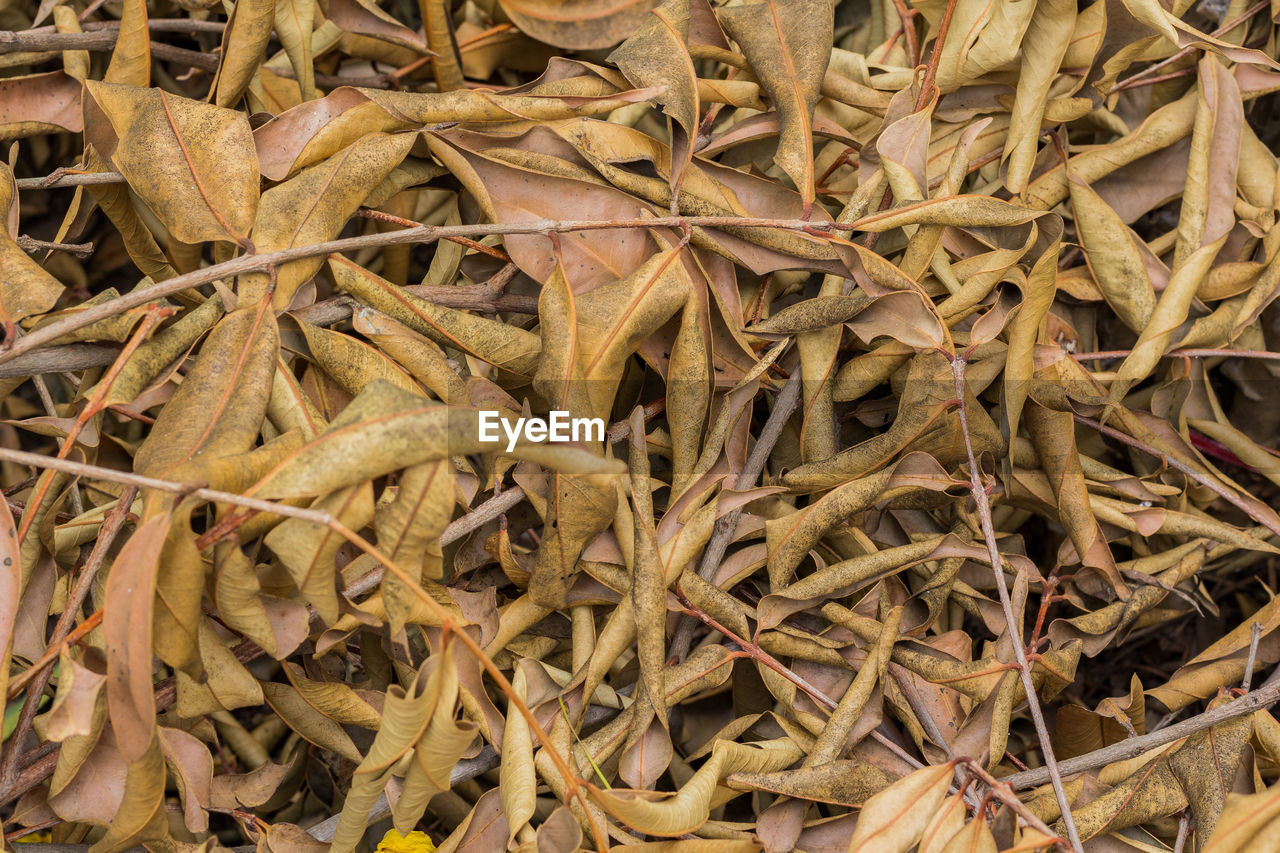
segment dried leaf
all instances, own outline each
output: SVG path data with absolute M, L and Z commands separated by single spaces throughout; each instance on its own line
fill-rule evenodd
M 892 853 L 905 853 L 919 840 L 935 810 L 942 804 L 952 777 L 951 764 L 916 770 L 872 797 L 864 804 L 848 847 L 849 851 L 888 851 Z
M 830 10 L 823 5 L 787 0 L 766 0 L 723 9 L 719 17 L 728 33 L 738 44 L 779 113 L 781 128 L 775 160 L 792 180 L 803 197 L 806 212 L 813 205 L 815 189 L 812 130 L 813 114 L 827 67 L 833 22 Z

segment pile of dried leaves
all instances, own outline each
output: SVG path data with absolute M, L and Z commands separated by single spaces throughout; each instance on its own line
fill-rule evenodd
M 4 837 L 102 853 L 246 846 L 279 853 L 367 850 L 394 823 L 387 849 L 753 851 L 1265 851 L 1280 845 L 1280 668 L 1279 574 L 1280 338 L 1279 5 L 1268 0 L 729 0 L 387 0 L 40 0 L 0 9 L 0 136 L 13 142 L 0 169 L 1 464 L 0 689 L 5 698 L 0 798 Z M 506 442 L 505 429 L 556 410 L 604 422 L 604 440 Z M 481 437 L 484 412 L 506 424 L 498 441 Z

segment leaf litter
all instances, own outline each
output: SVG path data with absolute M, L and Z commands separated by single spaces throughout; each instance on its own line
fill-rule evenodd
M 1265 851 L 1280 832 L 1280 576 L 1280 364 L 1277 16 L 1268 2 L 681 0 L 596 3 L 537 0 L 244 0 L 231 4 L 50 1 L 9 6 L 0 33 L 0 132 L 11 144 L 1 169 L 0 638 L 0 823 L 6 841 L 52 840 L 61 850 L 472 851 Z M 559 442 L 525 428 L 556 411 L 600 426 Z

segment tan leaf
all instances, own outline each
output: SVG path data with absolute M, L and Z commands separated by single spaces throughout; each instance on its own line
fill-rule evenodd
M 170 526 L 170 516 L 163 512 L 149 519 L 135 531 L 116 558 L 107 577 L 104 606 L 104 632 L 107 645 L 107 697 L 112 723 L 121 741 L 120 751 L 128 762 L 141 760 L 153 741 L 155 722 L 155 705 L 152 680 L 152 619 L 161 550 Z
M 851 853 L 868 853 L 873 850 L 888 853 L 904 853 L 917 843 L 937 808 L 942 804 L 953 776 L 951 764 L 917 770 L 872 797 L 864 804 L 848 848 Z

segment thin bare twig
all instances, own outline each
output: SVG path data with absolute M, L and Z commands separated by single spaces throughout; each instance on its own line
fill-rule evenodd
M 987 785 L 991 795 L 1005 804 L 1029 825 L 1046 835 L 1055 839 L 1055 843 L 1064 848 L 1068 847 L 1067 841 L 1057 836 L 1055 832 L 1029 809 L 1016 795 L 1007 783 L 992 776 L 979 763 L 968 758 L 963 758 L 959 761 L 966 771 Z
M 520 503 L 526 496 L 522 488 L 517 485 L 510 485 L 465 515 L 451 522 L 442 533 L 440 540 L 441 547 L 447 546 L 498 517 Z M 352 599 L 371 591 L 379 586 L 385 573 L 383 568 L 378 567 L 357 578 L 343 588 L 343 594 Z
M 1188 68 L 1134 81 L 1129 85 L 1127 85 L 1123 88 L 1130 89 L 1154 85 L 1172 80 L 1195 75 L 1198 70 L 1193 66 Z
M 91 256 L 94 250 L 93 242 L 76 244 L 72 244 L 40 240 L 21 234 L 17 239 L 17 243 L 26 252 L 49 251 L 58 251 L 84 258 Z
M 0 806 L 15 800 L 23 794 L 39 785 L 52 775 L 56 767 L 60 749 L 55 749 L 41 756 L 23 768 L 17 774 L 15 778 L 0 791 Z
M 43 376 L 33 376 L 33 384 L 47 415 L 52 418 L 59 418 L 57 408 Z M 78 490 L 73 489 L 70 493 L 73 515 L 79 515 L 83 510 L 83 502 Z M 59 449 L 58 456 L 66 455 L 64 450 L 69 437 L 57 437 L 55 440 Z
M 111 50 L 118 39 L 118 30 L 100 30 L 93 32 L 59 32 L 53 29 L 40 28 L 35 30 L 17 31 L 0 31 L 0 53 L 56 51 L 70 50 L 105 51 Z
M 447 546 L 518 505 L 527 496 L 519 485 L 508 485 L 498 494 L 447 526 L 440 537 L 441 546 Z
M 55 170 L 55 172 L 43 177 L 17 179 L 18 190 L 30 190 L 90 185 L 124 183 L 125 179 L 120 173 L 112 171 L 108 172 L 79 172 L 71 170 Z
M 908 59 L 913 68 L 919 64 L 921 57 L 921 48 L 918 35 L 915 28 L 915 19 L 919 14 L 918 10 L 908 9 L 904 0 L 893 0 L 896 9 L 899 17 L 907 47 Z
M 1275 534 L 1280 536 L 1280 525 L 1274 520 L 1259 515 L 1248 503 L 1212 478 L 1204 475 L 1174 458 L 1121 431 L 1084 416 L 1073 413 L 1074 419 L 1078 422 L 1156 458 L 1165 464 L 1208 488 Z
M 1163 358 L 1197 358 L 1224 357 L 1280 361 L 1280 352 L 1248 350 L 1216 349 L 1185 349 L 1171 351 L 1162 355 Z M 1109 360 L 1127 357 L 1133 350 L 1113 350 L 1071 354 L 1077 361 L 1092 360 Z
M 1178 709 L 1165 715 L 1152 726 L 1149 728 L 1149 732 L 1158 731 L 1165 728 L 1174 722 L 1181 714 L 1184 709 Z
M 938 31 L 921 86 L 915 105 L 916 112 L 923 109 L 929 102 L 936 87 L 935 82 L 942 55 L 943 49 L 958 2 L 954 0 L 948 0 L 938 27 Z
M 455 236 L 477 236 L 639 228 L 682 228 L 686 226 L 720 228 L 774 228 L 805 231 L 853 230 L 877 218 L 872 216 L 855 223 L 817 222 L 793 219 L 756 219 L 751 217 L 683 216 L 679 217 L 652 217 L 624 220 L 535 220 L 527 222 L 444 226 L 429 226 L 357 236 L 259 254 L 247 254 L 159 282 L 87 308 L 34 331 L 0 354 L 0 364 L 55 341 L 69 333 L 127 310 L 184 290 L 246 273 L 266 270 L 294 260 L 371 247 L 430 242 Z
M 837 702 L 782 663 L 778 659 L 749 639 L 740 636 L 701 610 L 687 598 L 677 584 L 676 596 L 683 606 L 686 614 L 703 622 L 734 642 L 745 655 L 778 673 L 811 697 L 816 703 L 830 711 L 837 707 Z
M 1188 839 L 1193 818 L 1191 809 L 1187 808 L 1183 812 L 1179 820 L 1179 827 L 1172 853 L 1183 853 L 1186 843 Z
M 599 847 L 606 849 L 601 830 L 595 824 L 581 783 L 526 704 L 493 661 L 467 632 L 460 630 L 454 615 L 427 592 L 413 575 L 389 558 L 367 540 L 328 513 L 286 505 L 200 487 L 195 488 L 175 483 L 26 452 L 0 448 L 0 459 L 91 477 L 96 476 L 106 479 L 177 494 L 193 495 L 212 502 L 223 502 L 284 516 L 303 519 L 327 527 L 376 561 L 392 574 L 435 615 L 445 636 L 455 637 L 472 654 L 530 726 L 532 732 L 564 780 L 567 797 L 579 800 L 590 821 Z M 7 793 L 11 797 L 18 782 Z M 25 777 L 20 775 L 19 784 Z
M 1256 690 L 1232 702 L 1156 731 L 1134 738 L 1130 738 L 1086 754 L 1058 762 L 1058 769 L 1061 774 L 1068 776 L 1128 759 L 1226 721 L 1251 714 L 1258 710 L 1268 708 L 1280 699 L 1280 670 Z M 1036 787 L 1050 781 L 1047 768 L 1039 768 L 1002 777 L 1001 781 L 1018 790 Z
M 93 396 L 85 405 L 66 434 L 56 456 L 59 460 L 65 458 L 75 446 L 77 439 L 92 417 L 104 408 L 108 393 L 132 354 L 146 338 L 157 323 L 173 312 L 154 306 L 149 306 L 143 319 L 99 384 Z M 39 507 L 53 482 L 52 478 L 40 478 L 29 500 L 29 506 Z M 36 518 L 35 512 L 25 514 L 18 526 L 17 539 L 21 543 Z
M 1250 627 L 1251 636 L 1247 661 L 1241 687 L 1243 692 L 1248 693 L 1250 689 L 1260 640 L 1263 630 L 1263 625 L 1255 620 Z
M 357 216 L 375 221 L 409 228 L 418 227 L 422 223 L 382 211 L 369 208 L 360 208 L 357 212 Z M 502 250 L 462 237 L 449 237 L 450 241 L 495 258 L 510 265 L 512 259 Z
M 225 22 L 195 20 L 183 18 L 154 18 L 147 21 L 148 29 L 153 32 L 168 32 L 188 34 L 206 33 L 220 36 L 226 28 Z M 120 20 L 111 21 L 86 21 L 81 24 L 81 29 L 86 32 L 92 32 L 109 30 L 118 31 L 120 27 Z M 18 32 L 27 33 L 55 33 L 58 29 L 53 25 L 45 25 Z
M 786 424 L 799 402 L 801 388 L 800 371 L 795 369 L 779 393 L 773 409 L 755 445 L 733 485 L 734 489 L 740 491 L 754 487 Z M 713 532 L 698 569 L 699 576 L 706 580 L 713 578 L 736 531 L 744 507 L 737 507 L 716 521 Z M 695 622 L 681 619 L 670 648 L 670 657 L 680 661 L 689 652 Z
M 114 49 L 119 33 L 118 28 L 81 32 L 29 31 L 0 31 L 0 54 L 19 52 L 43 52 L 73 50 L 83 50 L 93 52 L 108 52 Z M 151 55 L 157 59 L 176 62 L 193 68 L 212 72 L 218 68 L 219 58 L 213 54 L 181 48 L 152 40 L 150 47 Z M 391 88 L 392 84 L 384 75 L 361 77 L 347 77 L 315 73 L 315 83 L 324 87 L 353 86 L 384 89 Z M 272 68 L 272 73 L 283 78 L 296 79 L 295 72 L 290 68 Z
M 952 356 L 952 362 L 961 432 L 966 450 L 970 476 L 970 490 L 974 499 L 984 539 L 986 543 L 996 585 L 1029 710 L 1045 762 L 1045 770 L 1049 776 L 1062 814 L 1062 818 L 1072 850 L 1081 853 L 1083 849 L 1071 812 L 1071 807 L 1053 751 L 1052 743 L 1039 702 L 1022 638 L 1018 616 L 1014 614 L 995 534 L 989 499 L 973 449 L 967 416 L 965 375 L 966 359 L 962 353 Z
M 1196 49 L 1196 45 L 1192 44 L 1182 48 L 1167 58 L 1152 65 L 1119 82 L 1110 91 L 1116 92 L 1146 84 L 1140 81 L 1153 75 L 1160 70 L 1189 55 Z M 1211 35 L 1217 37 L 1224 35 L 1254 16 L 1261 10 L 1270 6 L 1270 0 L 1261 0 L 1240 15 L 1216 29 Z
M 104 518 L 98 536 L 50 637 L 46 654 L 37 662 L 12 680 L 7 698 L 11 698 L 26 688 L 27 695 L 11 740 L 14 749 L 6 750 L 0 766 L 0 779 L 8 780 L 13 776 L 21 745 L 30 729 L 39 706 L 39 701 L 52 675 L 52 666 L 65 642 L 71 636 L 75 618 L 87 596 L 109 549 L 128 518 L 136 488 L 127 486 L 117 504 Z
M 226 503 L 292 518 L 296 518 L 327 526 L 331 516 L 324 512 L 245 496 L 234 493 L 206 488 L 197 484 L 185 484 L 168 481 L 66 459 L 60 459 L 40 454 L 0 447 L 0 460 L 42 469 L 49 469 L 87 478 L 104 480 L 174 494 L 195 496 L 212 503 Z
M 944 10 L 915 103 L 914 110 L 918 112 L 926 107 L 935 95 L 936 89 L 936 77 L 944 46 L 957 5 L 959 0 L 948 0 Z M 889 208 L 893 200 L 892 186 L 886 186 L 877 210 L 884 211 Z M 873 249 L 879 240 L 879 232 L 872 232 L 867 235 L 862 244 L 868 249 Z M 907 25 L 904 20 L 904 32 Z

